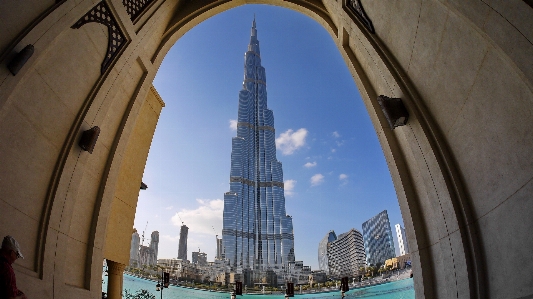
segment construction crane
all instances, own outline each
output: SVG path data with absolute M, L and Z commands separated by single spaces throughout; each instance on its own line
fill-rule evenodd
M 183 226 L 184 224 L 184 223 L 180 216 L 179 217 L 179 213 L 177 213 L 177 214 L 179 218 L 182 223 Z
M 145 245 L 144 244 L 145 236 L 145 232 L 147 228 L 148 222 L 148 220 L 145 227 L 144 231 L 143 229 L 142 237 L 141 246 Z
M 217 235 L 215 228 L 214 230 L 214 226 L 212 226 L 212 228 L 216 236 L 216 239 L 218 239 L 218 233 Z

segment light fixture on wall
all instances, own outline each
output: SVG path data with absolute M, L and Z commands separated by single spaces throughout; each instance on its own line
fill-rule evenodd
M 141 181 L 140 190 L 146 190 L 148 187 L 146 184 Z
M 32 44 L 28 44 L 28 45 L 15 55 L 7 65 L 8 68 L 10 72 L 14 75 L 16 75 L 34 53 L 34 47 Z
M 83 150 L 88 151 L 91 155 L 92 153 L 97 140 L 100 133 L 100 129 L 98 126 L 94 126 L 94 127 L 88 130 L 84 131 L 79 142 L 79 145 Z
M 409 114 L 402 101 L 400 98 L 390 98 L 386 96 L 380 95 L 377 100 L 388 122 L 391 129 L 393 129 L 399 126 L 402 126 L 406 124 L 409 117 Z

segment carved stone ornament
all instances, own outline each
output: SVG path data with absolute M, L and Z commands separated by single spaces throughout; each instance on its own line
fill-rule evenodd
M 347 6 L 352 10 L 350 11 L 354 12 L 357 17 L 371 33 L 375 33 L 375 31 L 372 23 L 368 16 L 366 14 L 364 10 L 360 0 L 346 0 Z
M 123 0 L 122 2 L 125 7 L 127 12 L 129 15 L 133 23 L 135 19 L 142 14 L 142 12 L 155 0 Z
M 125 36 L 118 25 L 108 6 L 105 1 L 101 1 L 74 24 L 71 28 L 77 29 L 86 24 L 92 22 L 96 22 L 104 25 L 108 27 L 108 45 L 106 55 L 101 66 L 101 73 L 103 74 L 114 60 L 122 48 L 125 44 L 126 40 Z

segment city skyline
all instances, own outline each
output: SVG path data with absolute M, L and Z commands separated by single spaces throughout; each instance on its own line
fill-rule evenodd
M 263 5 L 245 5 L 220 14 L 201 23 L 184 35 L 168 53 L 154 81 L 154 85 L 167 105 L 162 112 L 154 137 L 143 178 L 149 189 L 140 191 L 135 226 L 139 231 L 149 222 L 147 231 L 158 230 L 161 234 L 159 248 L 160 258 L 176 258 L 178 251 L 179 229 L 183 222 L 189 227 L 188 248 L 202 248 L 211 262 L 216 254 L 216 234 L 221 238 L 223 200 L 221 195 L 228 190 L 231 140 L 235 135 L 238 92 L 242 87 L 242 56 L 249 39 L 250 22 L 255 13 L 261 35 L 262 64 L 268 71 L 269 108 L 276 113 L 276 144 L 279 160 L 283 162 L 286 208 L 293 219 L 296 259 L 318 270 L 317 250 L 320 240 L 330 230 L 344 232 L 354 228 L 360 229 L 363 221 L 387 208 L 392 223 L 403 223 L 388 168 L 371 122 L 352 77 L 330 35 L 318 24 L 306 16 L 283 8 Z

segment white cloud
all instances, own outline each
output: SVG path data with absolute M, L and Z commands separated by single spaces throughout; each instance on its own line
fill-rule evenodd
M 316 160 L 315 162 L 308 162 L 303 166 L 307 168 L 315 167 L 317 164 Z
M 284 194 L 288 196 L 290 196 L 294 195 L 294 188 L 296 184 L 297 181 L 295 180 L 288 180 L 284 181 Z
M 340 174 L 339 177 L 340 180 L 346 180 L 348 177 L 348 175 L 344 174 Z
M 295 132 L 291 129 L 290 129 L 283 133 L 275 140 L 277 149 L 281 150 L 284 155 L 290 155 L 294 153 L 298 149 L 305 145 L 308 132 L 305 128 L 301 128 Z
M 311 182 L 311 186 L 316 186 L 322 184 L 324 181 L 324 176 L 321 174 L 316 174 L 312 176 L 310 182 Z
M 336 149 L 331 149 L 331 152 L 334 153 L 336 152 Z
M 236 131 L 237 129 L 237 120 L 233 119 L 229 120 L 229 126 L 231 130 Z
M 332 134 L 334 138 L 339 138 L 340 136 L 340 134 L 336 131 L 335 130 Z
M 204 234 L 215 235 L 215 231 L 218 232 L 222 230 L 222 219 L 224 203 L 222 199 L 209 200 L 197 199 L 195 200 L 199 203 L 199 207 L 193 210 L 183 209 L 171 218 L 172 223 L 176 226 L 181 226 L 180 217 L 189 228 L 189 232 Z
M 168 206 L 170 207 L 166 207 L 165 210 L 170 210 L 174 207 L 172 206 Z

